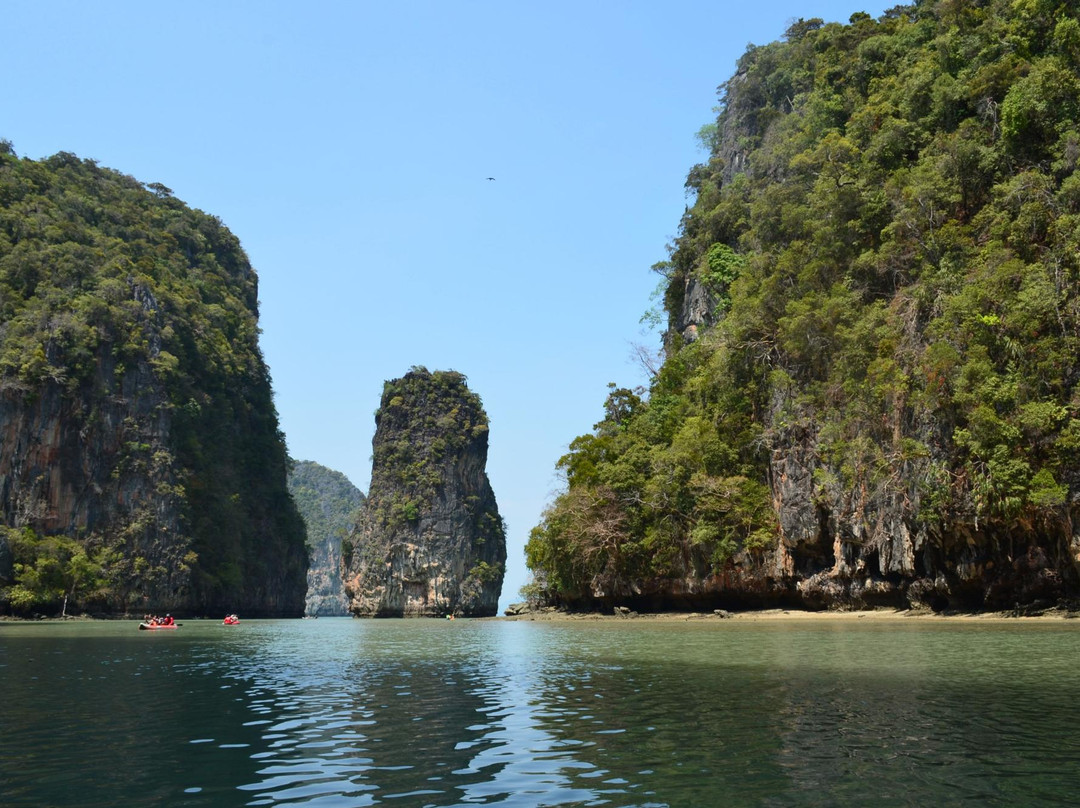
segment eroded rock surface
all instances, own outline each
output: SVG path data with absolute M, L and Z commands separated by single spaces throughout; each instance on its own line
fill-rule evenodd
M 414 368 L 402 378 L 386 383 L 376 418 L 371 485 L 361 518 L 346 547 L 345 586 L 350 612 L 358 616 L 495 616 L 505 568 L 506 550 L 504 526 L 486 473 L 488 421 L 478 396 L 470 391 L 462 374 Z

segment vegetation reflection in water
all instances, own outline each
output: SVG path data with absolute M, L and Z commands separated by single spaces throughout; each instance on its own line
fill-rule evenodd
M 140 636 L 129 624 L 0 625 L 0 670 L 9 691 L 0 709 L 0 778 L 5 784 L 5 805 L 292 805 L 319 806 L 499 804 L 513 806 L 594 805 L 632 806 L 771 805 L 1052 805 L 1069 803 L 1080 740 L 1071 709 L 1080 695 L 1080 634 L 1073 625 L 873 621 L 546 623 L 487 621 L 361 621 L 252 621 L 234 629 L 194 622 L 167 636 Z

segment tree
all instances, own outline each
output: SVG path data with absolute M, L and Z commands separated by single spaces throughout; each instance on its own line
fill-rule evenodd
M 110 567 L 118 560 L 118 554 L 103 547 L 91 551 L 73 539 L 58 535 L 40 537 L 28 528 L 19 530 L 5 529 L 14 557 L 14 584 L 5 591 L 6 598 L 15 610 L 25 612 L 35 607 L 50 607 L 60 603 L 60 616 L 65 618 L 69 604 L 84 596 L 104 597 L 108 592 Z

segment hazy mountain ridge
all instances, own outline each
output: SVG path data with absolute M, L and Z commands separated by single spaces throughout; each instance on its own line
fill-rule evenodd
M 310 559 L 305 613 L 309 615 L 345 615 L 347 611 L 342 580 L 342 543 L 354 527 L 366 499 L 363 493 L 343 474 L 311 461 L 295 461 L 291 464 L 288 479 L 289 490 L 306 524 Z

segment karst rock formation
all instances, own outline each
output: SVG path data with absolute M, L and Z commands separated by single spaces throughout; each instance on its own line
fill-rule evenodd
M 505 530 L 486 471 L 488 444 L 488 420 L 477 395 L 469 390 L 462 373 L 414 368 L 402 378 L 386 382 L 376 419 L 370 491 L 355 531 L 350 535 L 343 560 L 345 589 L 352 615 L 372 617 L 409 616 L 491 616 L 496 613 L 506 562 Z

